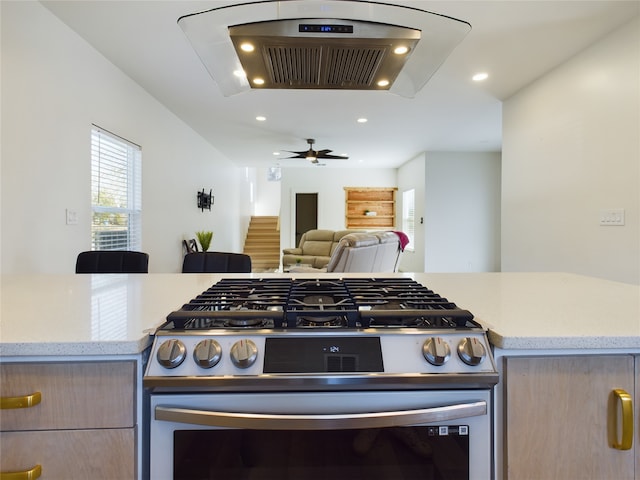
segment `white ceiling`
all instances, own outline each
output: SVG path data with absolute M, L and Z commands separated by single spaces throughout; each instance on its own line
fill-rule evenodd
M 381 1 L 425 10 L 467 21 L 473 28 L 421 91 L 412 100 L 386 92 L 303 90 L 256 90 L 225 98 L 198 57 L 177 22 L 180 16 L 247 1 L 206 0 L 116 1 L 87 0 L 65 1 L 41 0 L 43 4 L 112 62 L 207 140 L 225 156 L 241 165 L 254 166 L 307 166 L 307 160 L 281 160 L 273 151 L 306 150 L 306 138 L 315 138 L 317 149 L 332 149 L 334 154 L 348 153 L 350 160 L 326 160 L 328 167 L 396 167 L 424 151 L 501 151 L 501 101 L 640 13 L 640 1 L 590 0 L 552 1 L 484 0 L 448 1 L 409 0 Z M 483 83 L 471 82 L 471 75 L 484 70 L 491 76 Z M 357 117 L 368 117 L 367 124 L 356 123 Z M 255 121 L 256 115 L 268 117 L 264 123 Z

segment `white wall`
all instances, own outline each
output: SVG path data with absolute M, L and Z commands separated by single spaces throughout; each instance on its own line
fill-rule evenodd
M 344 230 L 345 186 L 397 186 L 397 229 L 401 229 L 402 191 L 412 188 L 416 189 L 416 218 L 424 217 L 424 224 L 416 226 L 415 252 L 406 251 L 402 254 L 399 269 L 406 272 L 433 272 L 500 271 L 500 153 L 447 153 L 429 152 L 418 156 L 402 165 L 399 169 L 377 169 L 283 168 L 282 187 L 281 248 L 293 247 L 295 239 L 293 206 L 296 193 L 318 193 L 318 228 Z
M 636 19 L 591 47 L 506 101 L 503 114 L 502 267 L 504 271 L 566 271 L 640 284 L 640 20 Z M 626 226 L 599 226 L 600 209 L 625 208 Z
M 280 214 L 281 194 L 281 185 L 279 181 L 269 181 L 267 178 L 268 168 L 256 168 L 256 177 L 257 195 L 255 207 L 255 215 L 262 216 L 277 216 Z
M 430 152 L 426 153 L 424 206 L 425 212 L 425 257 L 424 272 L 475 272 L 500 271 L 500 194 L 501 162 L 500 153 L 462 152 Z
M 181 241 L 203 228 L 215 231 L 212 249 L 240 251 L 250 210 L 248 185 L 241 169 L 236 167 L 37 2 L 0 2 L 2 27 L 1 184 L 1 273 L 26 272 L 60 273 L 73 272 L 77 253 L 90 248 L 90 128 L 93 123 L 142 146 L 143 176 L 143 216 L 142 249 L 150 254 L 150 272 L 178 272 L 181 266 Z M 196 193 L 203 188 L 213 188 L 215 203 L 211 212 L 201 212 L 196 205 Z M 78 211 L 78 225 L 65 225 L 66 208 Z
M 397 183 L 396 169 L 354 169 L 322 167 L 292 168 L 282 168 L 281 193 L 281 248 L 295 247 L 295 226 L 294 209 L 296 193 L 318 193 L 318 229 L 345 230 L 345 196 L 344 187 L 352 186 L 389 187 L 395 187 Z
M 408 246 L 411 250 L 405 250 L 401 255 L 398 270 L 405 272 L 423 272 L 425 263 L 425 229 L 424 222 L 420 222 L 420 218 L 424 220 L 425 212 L 425 154 L 422 153 L 398 168 L 397 219 L 398 217 L 398 229 L 402 231 L 403 192 L 411 189 L 415 190 L 415 223 L 414 241 Z

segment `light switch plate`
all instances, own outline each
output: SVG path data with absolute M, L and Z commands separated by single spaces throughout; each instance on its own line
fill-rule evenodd
M 77 225 L 78 221 L 77 211 L 72 209 L 66 209 L 66 224 L 69 225 Z
M 600 210 L 600 226 L 625 226 L 625 210 L 620 208 L 618 209 L 606 209 Z

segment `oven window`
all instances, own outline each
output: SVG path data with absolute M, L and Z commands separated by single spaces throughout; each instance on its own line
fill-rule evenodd
M 427 426 L 356 430 L 320 431 L 215 430 L 178 430 L 174 432 L 174 479 L 213 479 L 217 480 L 262 479 L 282 480 L 289 479 L 351 479 L 383 480 L 398 479 L 467 479 L 469 475 L 469 426 Z

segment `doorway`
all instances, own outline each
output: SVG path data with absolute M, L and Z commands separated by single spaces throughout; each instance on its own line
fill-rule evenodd
M 302 235 L 308 230 L 317 229 L 317 219 L 318 193 L 296 193 L 295 204 L 295 246 L 298 246 Z

